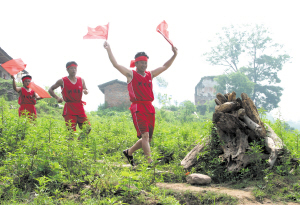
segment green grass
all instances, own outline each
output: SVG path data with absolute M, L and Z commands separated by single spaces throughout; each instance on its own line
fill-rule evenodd
M 141 150 L 133 155 L 139 165 L 135 170 L 115 166 L 115 164 L 127 164 L 126 159 L 121 155 L 123 150 L 133 145 L 137 139 L 130 112 L 126 110 L 102 109 L 88 114 L 92 127 L 92 133 L 78 141 L 77 138 L 84 135 L 84 131 L 79 130 L 74 133 L 69 133 L 65 127 L 65 123 L 61 115 L 62 109 L 50 107 L 47 101 L 37 104 L 39 116 L 34 124 L 25 118 L 19 118 L 16 109 L 9 109 L 10 102 L 0 99 L 0 204 L 130 204 L 183 204 L 188 202 L 196 204 L 236 204 L 236 199 L 229 196 L 209 192 L 196 194 L 190 193 L 180 193 L 169 191 L 162 191 L 155 186 L 155 182 L 186 182 L 185 177 L 187 171 L 180 166 L 180 162 L 193 147 L 211 134 L 212 124 L 207 115 L 197 119 L 187 107 L 178 107 L 173 111 L 163 110 L 157 110 L 155 131 L 151 147 L 152 153 L 156 166 L 149 169 Z M 269 198 L 275 201 L 298 201 L 300 192 L 299 177 L 297 171 L 293 174 L 288 173 L 294 165 L 284 163 L 284 160 L 271 170 L 262 170 L 262 176 L 258 177 L 251 174 L 257 169 L 264 168 L 262 162 L 252 170 L 243 170 L 237 174 L 227 173 L 217 157 L 218 152 L 211 150 L 202 155 L 206 157 L 204 163 L 199 165 L 209 175 L 214 179 L 213 183 L 221 183 L 230 181 L 233 188 L 243 188 L 249 185 L 255 187 L 253 193 L 258 200 Z M 284 129 L 276 129 L 277 124 L 271 124 L 276 132 L 281 132 L 287 148 L 293 152 L 283 156 L 287 159 L 291 156 L 299 156 L 298 151 L 292 141 L 296 139 L 296 135 Z M 217 139 L 211 137 L 212 145 L 217 145 Z M 162 174 L 154 174 L 158 170 L 169 171 Z M 197 172 L 193 168 L 190 173 Z

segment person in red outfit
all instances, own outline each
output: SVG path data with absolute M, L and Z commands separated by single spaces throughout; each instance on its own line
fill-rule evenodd
M 84 79 L 80 77 L 76 76 L 78 64 L 74 61 L 71 61 L 66 64 L 66 68 L 69 75 L 58 80 L 55 84 L 50 87 L 49 91 L 50 95 L 56 99 L 58 103 L 66 102 L 64 106 L 63 112 L 63 116 L 66 122 L 68 129 L 72 128 L 75 132 L 78 123 L 80 129 L 84 128 L 83 127 L 83 123 L 89 121 L 85 113 L 83 106 L 84 102 L 82 100 L 82 92 L 86 95 L 88 94 L 88 90 L 86 87 Z M 58 97 L 54 92 L 54 90 L 59 87 L 61 87 L 62 93 L 63 98 Z M 90 125 L 87 130 L 87 134 L 91 131 Z
M 147 62 L 149 58 L 144 52 L 140 52 L 135 55 L 135 60 L 131 61 L 130 67 L 136 67 L 136 70 L 132 70 L 118 64 L 112 53 L 111 49 L 109 44 L 105 40 L 104 47 L 107 51 L 110 60 L 113 66 L 127 78 L 129 96 L 132 103 L 130 107 L 134 125 L 136 129 L 137 133 L 137 137 L 140 138 L 132 147 L 128 149 L 123 151 L 123 153 L 131 164 L 132 166 L 136 166 L 135 165 L 132 154 L 138 149 L 142 148 L 147 159 L 150 164 L 152 161 L 151 156 L 150 143 L 153 134 L 155 123 L 155 110 L 152 104 L 152 102 L 154 99 L 152 83 L 153 78 L 165 71 L 171 66 L 177 55 L 177 48 L 172 46 L 173 55 L 164 65 L 158 68 L 151 71 L 146 71 L 147 67 Z
M 27 112 L 29 117 L 29 118 L 33 120 L 35 120 L 35 119 L 37 115 L 35 105 L 37 100 L 43 99 L 41 98 L 32 90 L 28 87 L 32 79 L 33 78 L 29 75 L 24 76 L 22 77 L 23 87 L 17 87 L 16 84 L 15 79 L 13 75 L 11 75 L 11 77 L 13 80 L 13 88 L 18 94 L 19 92 L 19 97 L 18 102 L 20 106 L 18 112 L 19 112 L 19 116 L 25 116 Z

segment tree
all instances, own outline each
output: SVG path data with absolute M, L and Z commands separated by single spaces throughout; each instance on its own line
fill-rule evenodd
M 220 93 L 223 93 L 225 90 L 225 93 L 229 93 L 230 92 L 235 91 L 237 96 L 240 96 L 243 92 L 249 94 L 247 95 L 251 95 L 254 89 L 255 83 L 254 83 L 251 81 L 249 79 L 245 74 L 239 71 L 237 72 L 232 72 L 226 75 L 221 75 L 216 77 L 215 79 L 218 83 L 219 85 L 216 86 L 216 91 Z
M 289 61 L 290 57 L 282 51 L 282 45 L 273 42 L 272 38 L 268 36 L 271 34 L 263 25 L 257 25 L 255 26 L 248 26 L 223 28 L 223 33 L 217 34 L 217 46 L 213 47 L 210 52 L 205 53 L 206 59 L 208 61 L 213 65 L 221 65 L 226 67 L 225 72 L 228 76 L 228 79 L 233 78 L 229 75 L 234 72 L 237 73 L 239 72 L 247 76 L 250 81 L 254 83 L 252 92 L 246 91 L 250 94 L 257 107 L 263 107 L 269 111 L 277 107 L 281 97 L 283 89 L 275 84 L 280 83 L 280 80 L 277 74 L 282 69 L 284 64 Z M 236 83 L 241 87 L 249 87 L 249 83 L 247 80 L 243 82 L 248 85 L 241 86 L 241 83 Z M 219 81 L 220 86 L 227 87 L 221 84 L 228 81 Z M 237 89 L 234 84 L 231 84 L 233 89 Z M 243 63 L 243 67 L 239 65 Z
M 168 103 L 170 106 L 171 102 L 171 96 L 166 95 L 168 94 L 163 94 L 160 92 L 158 92 L 158 94 L 154 91 L 155 98 L 157 98 L 160 105 L 166 106 Z M 153 78 L 155 79 L 155 83 L 159 86 L 160 89 L 166 89 L 168 85 L 168 83 L 164 78 L 160 77 L 155 77 L 157 78 Z

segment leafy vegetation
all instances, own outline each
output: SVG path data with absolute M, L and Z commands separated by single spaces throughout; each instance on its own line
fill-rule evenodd
M 16 109 L 10 109 L 10 103 L 0 98 L 0 198 L 1 204 L 184 204 L 188 202 L 196 204 L 236 204 L 237 200 L 231 197 L 214 193 L 180 193 L 169 191 L 162 191 L 154 185 L 158 182 L 186 182 L 186 171 L 180 165 L 181 161 L 195 144 L 210 136 L 211 142 L 210 149 L 198 157 L 203 159 L 203 163 L 200 163 L 189 172 L 193 173 L 199 171 L 212 177 L 214 183 L 231 183 L 232 188 L 249 183 L 255 187 L 254 194 L 258 200 L 262 200 L 266 197 L 274 200 L 299 201 L 300 191 L 298 183 L 298 165 L 291 164 L 288 159 L 293 156 L 298 157 L 297 136 L 298 130 L 285 129 L 284 122 L 278 121 L 270 124 L 277 134 L 282 137 L 288 151 L 282 155 L 282 160 L 271 170 L 267 170 L 264 162 L 259 159 L 261 145 L 253 143 L 251 153 L 258 156 L 252 161 L 257 166 L 252 170 L 246 168 L 237 174 L 228 173 L 224 169 L 224 163 L 218 157 L 218 150 L 212 149 L 218 142 L 218 135 L 211 135 L 213 127 L 209 110 L 203 115 L 197 114 L 197 109 L 191 102 L 187 101 L 177 106 L 166 106 L 161 109 L 157 109 L 155 133 L 151 143 L 152 155 L 155 161 L 154 166 L 149 168 L 140 149 L 134 156 L 139 166 L 135 169 L 120 166 L 128 163 L 122 155 L 123 150 L 133 145 L 137 139 L 130 113 L 128 109 L 104 109 L 100 105 L 97 112 L 92 112 L 88 114 L 92 127 L 92 131 L 88 136 L 84 135 L 85 131 L 81 130 L 71 133 L 66 129 L 64 120 L 61 116 L 62 109 L 52 107 L 45 101 L 41 101 L 39 113 L 38 119 L 32 123 L 28 118 L 19 118 Z M 291 169 L 295 169 L 293 173 L 289 173 Z
M 224 27 L 222 32 L 217 34 L 215 41 L 214 39 L 215 46 L 212 47 L 210 52 L 205 53 L 206 59 L 209 62 L 213 65 L 220 65 L 225 67 L 225 74 L 220 76 L 216 79 L 219 84 L 219 92 L 223 93 L 225 91 L 226 93 L 234 91 L 240 92 L 241 89 L 250 96 L 253 101 L 255 102 L 257 107 L 262 107 L 270 111 L 278 106 L 283 89 L 279 86 L 275 85 L 281 82 L 278 73 L 289 60 L 290 56 L 283 51 L 282 46 L 274 42 L 270 35 L 270 31 L 262 25 L 251 26 L 245 25 L 238 27 L 239 26 Z

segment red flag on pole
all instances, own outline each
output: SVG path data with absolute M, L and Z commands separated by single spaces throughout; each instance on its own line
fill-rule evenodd
M 26 68 L 26 64 L 24 64 L 24 62 L 20 59 L 13 59 L 11 60 L 10 60 L 6 62 L 1 65 L 6 71 L 12 75 L 14 75 L 18 73 Z
M 108 37 L 109 23 L 107 25 L 101 26 L 102 25 L 95 27 L 97 28 L 92 28 L 88 27 L 88 33 L 82 38 L 85 39 L 106 39 L 106 41 Z
M 168 25 L 165 21 L 165 20 L 157 26 L 156 31 L 160 33 L 173 47 L 173 44 L 171 40 L 169 38 L 169 31 L 167 31 Z
M 27 86 L 30 88 L 34 91 L 42 98 L 51 98 L 51 97 L 48 93 L 48 92 L 44 90 L 44 89 L 37 85 L 33 82 L 29 82 L 31 83 Z

